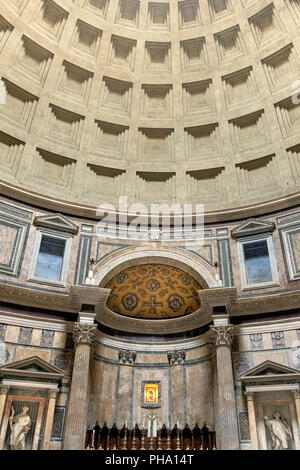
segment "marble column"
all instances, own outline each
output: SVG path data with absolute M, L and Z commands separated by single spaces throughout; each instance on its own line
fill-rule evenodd
M 252 450 L 259 450 L 259 445 L 258 434 L 256 416 L 255 412 L 254 397 L 254 393 L 252 392 L 245 392 L 245 396 L 247 397 L 248 417 L 249 421 L 250 435 L 252 447 Z
M 300 390 L 293 390 L 292 392 L 294 397 L 294 401 L 296 410 L 296 414 L 299 428 L 300 428 Z
M 5 406 L 6 398 L 10 387 L 6 385 L 0 385 L 0 426 L 1 424 L 4 410 Z
M 1 425 L 2 423 L 6 400 L 8 392 L 10 387 L 6 385 L 1 385 L 0 383 L 0 428 L 1 430 Z M 2 449 L 2 443 L 0 438 L 0 449 Z
M 58 391 L 57 389 L 49 389 L 48 392 L 47 415 L 46 413 L 45 426 L 42 447 L 43 450 L 49 450 L 50 443 L 52 431 L 54 416 L 56 400 L 57 395 Z
M 218 379 L 219 422 L 218 427 L 219 432 L 218 441 L 221 446 L 221 450 L 239 450 L 239 437 L 234 386 L 232 365 L 231 348 L 233 337 L 233 325 L 225 325 L 211 326 L 211 341 L 216 350 L 217 373 Z
M 75 353 L 71 385 L 68 408 L 65 431 L 64 444 L 63 448 L 66 450 L 84 450 L 87 422 L 88 388 L 89 368 L 91 348 L 93 344 L 97 327 L 96 325 L 87 323 L 75 323 L 74 328 Z

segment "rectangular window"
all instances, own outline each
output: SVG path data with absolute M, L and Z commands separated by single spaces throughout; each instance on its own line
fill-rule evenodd
M 43 234 L 41 241 L 35 272 L 35 277 L 54 281 L 60 281 L 61 277 L 65 250 L 66 240 L 47 236 Z
M 273 279 L 271 266 L 268 247 L 267 240 L 260 240 L 255 242 L 247 243 L 243 244 L 244 257 L 247 282 L 248 285 L 256 284 L 260 284 L 265 283 L 272 282 Z

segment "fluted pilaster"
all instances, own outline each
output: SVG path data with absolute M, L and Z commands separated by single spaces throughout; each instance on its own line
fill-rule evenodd
M 248 417 L 249 421 L 250 434 L 252 447 L 252 450 L 259 450 L 259 443 L 258 439 L 257 426 L 255 410 L 254 399 L 254 393 L 252 392 L 245 392 L 245 396 L 247 397 Z
M 45 450 L 49 450 L 52 431 L 54 416 L 56 400 L 58 392 L 58 390 L 56 389 L 50 389 L 49 388 L 48 393 L 47 413 L 46 415 L 45 426 L 43 440 L 42 449 Z

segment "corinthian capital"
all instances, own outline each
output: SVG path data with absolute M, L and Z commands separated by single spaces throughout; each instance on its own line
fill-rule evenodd
M 8 392 L 10 387 L 8 386 L 10 385 L 0 385 L 0 395 L 7 395 Z
M 184 351 L 177 351 L 173 352 L 168 352 L 168 358 L 170 365 L 181 364 L 183 364 L 185 360 L 186 356 L 186 352 Z
M 58 392 L 58 390 L 56 389 L 49 389 L 47 393 L 47 395 L 49 399 L 52 398 L 56 399 Z
M 300 399 L 300 390 L 292 390 L 293 395 L 295 399 Z
M 253 401 L 254 399 L 254 392 L 245 391 L 244 393 L 245 397 L 246 395 L 247 401 Z
M 98 326 L 89 324 L 81 323 L 75 323 L 74 326 L 73 333 L 73 337 L 76 344 L 81 343 L 86 343 L 90 345 L 92 345 L 95 341 L 95 336 L 97 328 L 97 327 Z
M 233 341 L 233 326 L 231 325 L 221 325 L 217 326 L 213 325 L 215 326 L 210 326 L 211 331 L 211 335 L 210 339 L 213 346 L 216 347 L 222 346 L 226 346 L 230 347 Z
M 120 363 L 128 365 L 132 365 L 135 363 L 136 357 L 137 355 L 135 351 L 123 350 L 119 350 L 119 354 L 118 355 Z

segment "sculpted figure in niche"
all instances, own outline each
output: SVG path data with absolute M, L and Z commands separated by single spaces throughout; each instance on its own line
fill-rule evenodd
M 24 406 L 21 413 L 15 416 L 15 411 L 12 406 L 12 412 L 9 418 L 9 422 L 11 431 L 10 442 L 10 446 L 11 450 L 25 450 L 26 436 L 31 426 L 31 421 L 30 417 L 28 413 L 29 407 Z
M 292 439 L 292 432 L 285 418 L 276 410 L 273 416 L 273 419 L 269 419 L 269 418 L 265 416 L 264 419 L 271 436 L 273 449 L 276 450 L 288 450 L 288 441 Z

